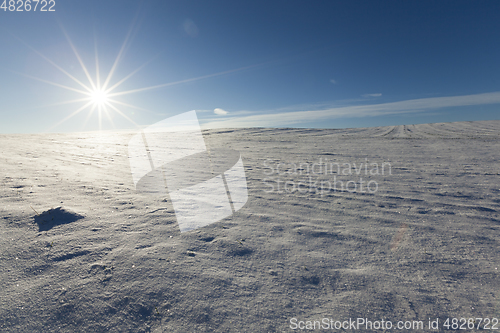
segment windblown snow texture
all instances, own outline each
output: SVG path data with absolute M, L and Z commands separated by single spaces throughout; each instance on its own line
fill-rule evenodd
M 353 129 L 264 129 L 212 130 L 203 132 L 208 148 L 233 149 L 241 152 L 248 184 L 248 203 L 230 218 L 181 235 L 169 197 L 138 194 L 133 185 L 127 154 L 127 144 L 133 133 L 95 133 L 24 135 L 2 135 L 0 163 L 0 331 L 9 332 L 289 332 L 291 317 L 306 320 L 365 318 L 373 320 L 421 320 L 427 323 L 428 318 L 500 317 L 500 140 L 500 121 L 490 121 Z M 318 163 L 319 159 L 343 163 L 390 162 L 392 174 L 372 176 L 378 183 L 377 193 L 340 191 L 322 193 L 269 190 L 270 166 Z M 280 176 L 291 183 L 305 181 L 305 174 L 286 173 Z

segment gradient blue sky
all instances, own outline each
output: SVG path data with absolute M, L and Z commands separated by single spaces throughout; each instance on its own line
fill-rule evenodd
M 70 44 L 69 39 L 95 82 L 96 78 L 96 48 L 99 61 L 100 81 L 104 82 L 123 46 L 122 52 L 108 87 L 112 86 L 145 64 L 142 68 L 112 92 L 121 92 L 159 86 L 113 97 L 116 101 L 137 107 L 114 104 L 119 111 L 139 126 L 144 126 L 187 111 L 196 110 L 204 127 L 296 127 L 341 128 L 472 120 L 500 119 L 500 1 L 494 1 L 238 1 L 190 1 L 56 0 L 55 12 L 12 12 L 0 10 L 0 133 L 23 133 L 84 131 L 99 130 L 99 112 L 90 113 L 90 106 L 61 123 L 86 102 L 60 103 L 87 97 L 66 88 L 83 89 L 69 74 L 89 87 L 89 82 Z M 109 106 L 101 115 L 101 129 L 127 129 L 136 126 Z

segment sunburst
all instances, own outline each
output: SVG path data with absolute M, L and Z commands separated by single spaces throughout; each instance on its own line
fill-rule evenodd
M 94 77 L 92 77 L 75 46 L 62 25 L 60 27 L 80 65 L 87 79 L 88 83 L 83 82 L 44 55 L 19 38 L 21 42 L 49 63 L 76 83 L 79 87 L 75 88 L 22 73 L 16 73 L 63 89 L 79 93 L 83 96 L 77 99 L 53 104 L 51 105 L 58 105 L 84 102 L 84 104 L 47 130 L 52 130 L 78 114 L 85 110 L 90 110 L 83 125 L 83 129 L 93 113 L 97 110 L 100 131 L 102 128 L 102 119 L 104 114 L 114 128 L 114 124 L 110 112 L 114 112 L 127 120 L 139 129 L 141 127 L 124 113 L 120 109 L 120 107 L 126 107 L 149 112 L 151 111 L 117 100 L 114 97 L 186 83 L 192 82 L 213 77 L 232 73 L 256 67 L 261 65 L 253 65 L 183 80 L 125 91 L 119 91 L 118 88 L 125 82 L 151 62 L 153 60 L 148 61 L 138 68 L 127 75 L 110 87 L 110 83 L 123 56 L 125 50 L 129 44 L 134 25 L 132 24 L 118 53 L 110 70 L 102 84 L 100 80 L 102 76 L 99 67 L 99 60 L 97 44 L 97 40 L 94 35 L 95 68 L 96 72 Z

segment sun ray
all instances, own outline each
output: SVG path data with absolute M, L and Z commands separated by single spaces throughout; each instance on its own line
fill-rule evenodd
M 111 124 L 114 130 L 115 128 L 116 130 L 116 127 L 113 120 L 112 119 L 107 109 L 106 104 L 103 104 L 102 107 L 104 113 Z
M 53 129 L 71 118 L 77 114 L 91 105 L 94 102 L 90 101 L 63 119 L 61 121 L 57 123 L 47 130 L 48 131 L 52 130 Z
M 50 107 L 63 105 L 76 103 L 80 102 L 89 101 L 89 98 L 87 97 L 85 98 L 77 99 L 61 102 L 43 105 L 38 106 L 34 106 L 24 109 L 17 109 L 17 111 L 22 111 L 29 110 L 46 108 Z
M 109 103 L 110 102 L 131 108 L 157 115 L 163 115 L 163 114 L 146 109 L 142 108 L 126 103 L 116 100 L 109 98 L 108 99 Z
M 36 108 L 40 108 L 56 106 L 64 105 L 69 104 L 73 104 L 75 103 L 89 101 L 89 98 L 87 97 L 84 98 L 76 99 L 62 102 L 56 103 L 51 104 L 38 107 L 33 107 Z
M 21 39 L 19 37 L 15 36 L 19 41 L 29 48 L 55 67 L 74 81 L 83 87 L 90 92 L 93 90 L 91 89 L 76 78 L 70 74 L 65 70 L 56 64 L 40 52 L 35 49 Z
M 82 130 L 84 129 L 89 120 L 91 116 L 95 110 L 97 106 L 98 105 L 94 104 L 91 109 L 84 122 L 82 126 Z
M 116 69 L 121 58 L 122 57 L 131 35 L 136 21 L 137 17 L 135 17 L 128 32 L 120 50 L 109 73 L 103 85 L 102 89 L 105 91 Z
M 95 26 L 94 29 L 94 44 L 95 54 L 96 72 L 96 83 L 97 89 L 101 90 L 100 80 L 99 61 L 98 55 L 97 40 L 95 29 Z
M 127 116 L 117 108 L 111 104 L 109 103 L 105 104 L 107 105 L 114 110 L 123 117 L 129 121 L 137 127 L 140 128 L 140 126 L 130 118 Z
M 121 80 L 111 87 L 105 90 L 108 92 L 110 92 L 112 91 L 131 77 L 138 72 L 147 65 L 154 60 L 152 58 L 151 60 L 145 63 L 135 70 Z
M 88 71 L 79 54 L 65 30 L 61 23 L 59 23 L 60 27 L 68 42 L 79 62 L 92 87 L 93 90 L 97 89 Z
M 251 65 L 253 66 L 248 66 L 226 71 L 215 73 L 194 78 L 177 81 L 148 87 L 114 93 L 109 93 L 109 97 L 119 96 L 134 93 L 150 90 L 181 84 L 186 83 L 192 82 L 200 80 L 214 77 L 241 71 L 255 67 L 260 65 Z
M 62 88 L 73 91 L 90 96 L 90 93 L 85 91 L 66 86 L 53 82 L 39 78 L 26 74 L 18 72 L 12 71 L 10 72 L 20 75 L 36 80 L 49 84 Z
M 100 105 L 97 106 L 98 110 L 98 117 L 99 131 L 102 131 L 102 106 Z

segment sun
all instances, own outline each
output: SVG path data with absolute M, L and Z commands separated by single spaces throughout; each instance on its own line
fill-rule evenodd
M 110 102 L 109 97 L 109 96 L 107 92 L 103 90 L 99 89 L 96 89 L 91 92 L 90 99 L 92 102 L 94 106 L 102 106 Z

